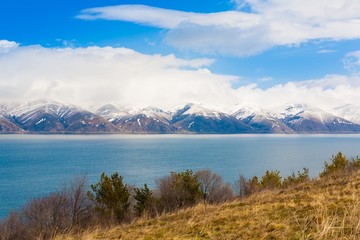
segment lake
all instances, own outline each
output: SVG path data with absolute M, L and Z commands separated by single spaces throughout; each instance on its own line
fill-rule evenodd
M 98 181 L 102 172 L 109 174 L 117 171 L 123 176 L 126 183 L 141 186 L 146 183 L 151 187 L 155 186 L 154 182 L 157 178 L 167 175 L 172 171 L 196 170 L 208 168 L 221 175 L 228 182 L 233 183 L 241 173 L 244 177 L 260 176 L 267 170 L 279 170 L 284 177 L 305 167 L 309 168 L 312 177 L 317 176 L 323 169 L 323 163 L 340 150 L 349 157 L 360 155 L 360 135 L 0 135 L 0 219 L 7 215 L 11 209 L 16 209 L 20 207 L 29 199 L 45 195 L 60 188 L 77 176 L 86 175 L 90 184 Z

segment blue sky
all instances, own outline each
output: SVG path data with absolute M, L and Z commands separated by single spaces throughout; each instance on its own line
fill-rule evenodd
M 172 57 L 171 67 L 191 78 L 203 78 L 193 83 L 175 79 L 170 81 L 197 86 L 198 90 L 182 88 L 182 94 L 176 95 L 179 103 L 193 101 L 217 103 L 208 99 L 222 98 L 220 92 L 225 95 L 234 95 L 233 99 L 226 100 L 222 105 L 254 103 L 263 104 L 263 100 L 258 100 L 251 96 L 262 90 L 261 99 L 274 96 L 267 94 L 280 87 L 287 93 L 286 86 L 293 84 L 298 88 L 309 88 L 310 92 L 319 86 L 325 92 L 340 86 L 350 87 L 356 97 L 358 88 L 360 37 L 360 4 L 350 0 L 320 0 L 316 2 L 295 0 L 290 3 L 278 0 L 193 0 L 151 1 L 82 0 L 78 1 L 62 0 L 51 1 L 5 0 L 0 2 L 0 38 L 3 42 L 3 52 L 1 57 L 6 74 L 0 74 L 0 86 L 7 91 L 1 92 L 3 99 L 16 99 L 14 86 L 22 84 L 36 90 L 26 92 L 25 87 L 21 95 L 28 98 L 35 96 L 69 98 L 82 102 L 93 100 L 92 102 L 107 101 L 126 103 L 135 102 L 129 91 L 136 91 L 136 86 L 145 85 L 140 78 L 146 78 L 148 74 L 140 75 L 124 75 L 125 81 L 118 83 L 118 73 L 115 67 L 111 76 L 108 72 L 99 74 L 113 80 L 107 82 L 103 79 L 92 78 L 91 85 L 97 86 L 101 80 L 110 86 L 115 84 L 129 86 L 127 92 L 113 92 L 113 96 L 122 95 L 118 98 L 103 98 L 90 92 L 87 98 L 80 99 L 75 88 L 80 88 L 84 82 L 72 83 L 64 81 L 75 76 L 91 79 L 71 68 L 66 71 L 75 73 L 64 76 L 54 70 L 54 76 L 44 71 L 44 65 L 35 53 L 41 50 L 48 62 L 55 61 L 59 49 L 67 50 L 71 59 L 64 58 L 64 62 L 73 61 L 80 64 L 78 57 L 79 51 L 87 51 L 94 61 L 104 62 L 105 47 L 110 47 L 114 66 L 118 64 L 114 57 L 117 50 L 122 48 L 134 51 L 139 59 L 136 68 L 143 73 L 147 69 L 139 70 L 142 61 L 148 57 L 152 58 L 151 62 L 158 61 L 164 63 L 168 56 Z M 154 87 L 152 97 L 146 89 L 134 94 L 145 98 L 144 103 L 156 104 L 165 100 L 154 95 L 160 95 Z M 22 68 L 24 74 L 20 80 L 17 75 L 17 67 L 27 58 L 39 64 Z M 169 66 L 164 64 L 150 78 L 166 78 Z M 153 80 L 150 85 L 163 84 L 171 88 L 171 83 Z M 330 102 L 326 96 L 323 105 L 332 106 L 336 100 Z M 245 94 L 245 89 L 250 89 L 246 98 L 237 98 L 236 95 Z M 213 89 L 214 94 L 207 97 L 204 89 Z M 53 63 L 66 70 L 66 63 L 59 62 Z M 65 89 L 71 90 L 73 95 L 62 94 Z M 295 100 L 280 99 L 281 103 Z M 202 61 L 202 64 L 192 64 L 196 60 Z M 229 87 L 236 92 L 227 93 Z M 202 72 L 202 77 L 197 76 L 198 72 Z M 303 95 L 299 94 L 299 99 L 304 99 Z M 106 70 L 99 68 L 98 73 Z M 32 74 L 25 74 L 27 70 Z

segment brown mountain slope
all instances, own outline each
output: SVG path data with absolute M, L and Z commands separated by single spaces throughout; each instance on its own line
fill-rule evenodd
M 0 115 L 0 133 L 22 133 L 24 132 L 21 128 Z

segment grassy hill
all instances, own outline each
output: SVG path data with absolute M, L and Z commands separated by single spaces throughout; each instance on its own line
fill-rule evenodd
M 360 239 L 360 172 L 356 171 L 350 174 L 343 174 L 310 181 L 288 188 L 262 191 L 249 197 L 218 205 L 199 204 L 193 208 L 184 209 L 172 214 L 165 214 L 153 219 L 139 219 L 130 224 L 107 229 L 100 228 L 88 231 L 79 235 L 59 235 L 56 239 L 145 239 L 270 239 Z

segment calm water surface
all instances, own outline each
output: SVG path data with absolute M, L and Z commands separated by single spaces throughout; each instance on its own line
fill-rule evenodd
M 310 174 L 315 177 L 322 170 L 323 162 L 339 151 L 350 157 L 360 155 L 360 135 L 80 135 L 0 135 L 0 219 L 8 214 L 11 209 L 16 209 L 23 205 L 29 199 L 45 195 L 60 188 L 74 177 L 81 175 L 87 175 L 90 183 L 98 182 L 101 172 L 111 173 L 118 172 L 123 176 L 126 183 L 140 186 L 146 183 L 154 188 L 154 180 L 168 174 L 172 171 L 195 170 L 208 168 L 222 175 L 226 181 L 233 183 L 240 174 L 249 177 L 256 175 L 260 176 L 268 169 L 280 170 L 282 175 L 287 175 L 300 170 L 304 167 L 310 168 Z

